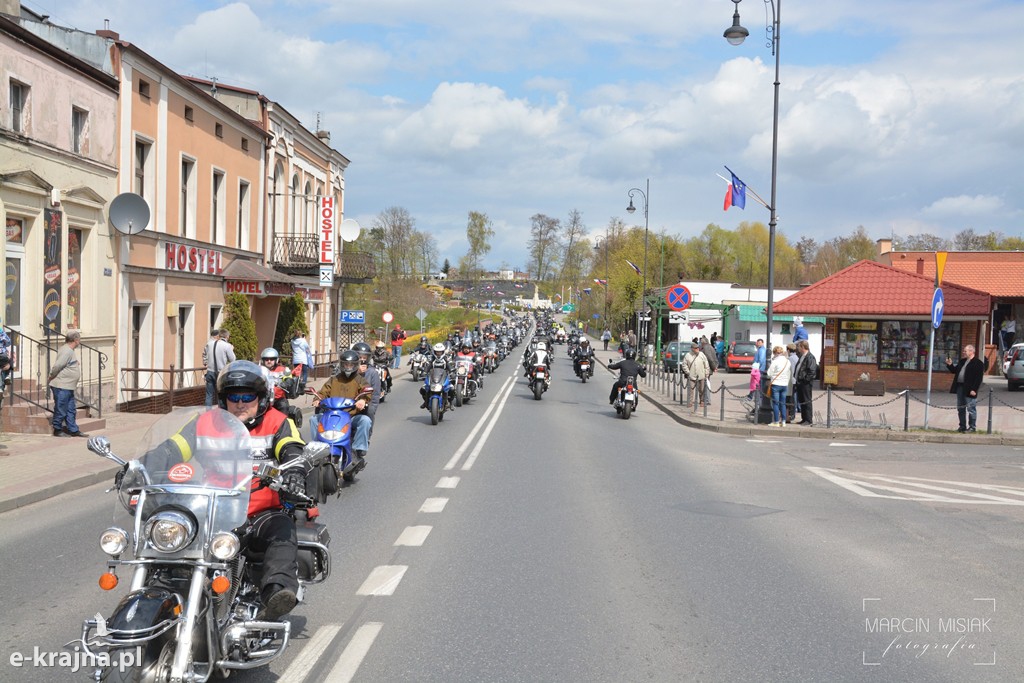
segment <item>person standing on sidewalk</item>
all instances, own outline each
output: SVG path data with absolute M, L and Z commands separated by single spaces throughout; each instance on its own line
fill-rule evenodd
M 610 330 L 606 327 L 604 331 L 601 336 L 601 339 L 603 343 L 603 350 L 606 351 L 608 350 L 609 343 L 612 338 L 612 334 Z
M 77 331 L 69 331 L 65 337 L 66 344 L 60 348 L 48 376 L 48 384 L 54 400 L 54 412 L 52 421 L 53 436 L 60 437 L 65 435 L 79 437 L 87 436 L 79 430 L 76 420 L 76 411 L 75 390 L 81 379 L 81 364 L 75 352 L 79 346 L 81 334 Z
M 802 416 L 799 424 L 807 426 L 813 424 L 813 383 L 817 377 L 818 371 L 818 365 L 816 359 L 809 349 L 809 341 L 801 340 L 797 345 L 797 352 L 799 357 L 795 371 L 795 385 L 797 408 Z
M 205 406 L 209 408 L 213 406 L 216 394 L 216 383 L 219 373 L 230 363 L 236 360 L 232 345 L 228 341 L 230 334 L 228 330 L 212 329 L 211 334 L 211 339 L 206 346 L 203 353 L 206 370 L 204 377 L 206 384 Z
M 693 410 L 704 406 L 704 398 L 705 384 L 710 376 L 711 372 L 706 355 L 701 352 L 698 340 L 694 340 L 691 344 L 690 352 L 682 358 L 683 374 L 688 378 L 687 403 L 689 403 L 691 395 L 693 400 Z
M 300 391 L 304 391 L 308 379 L 309 371 L 311 349 L 303 334 L 300 330 L 296 330 L 291 341 L 292 357 L 292 366 L 301 368 Z
M 400 368 L 400 361 L 403 344 L 407 337 L 406 333 L 397 322 L 391 333 L 390 338 L 394 363 L 392 367 L 396 369 Z
M 787 413 L 786 408 L 786 395 L 792 372 L 792 367 L 783 346 L 774 346 L 773 351 L 773 359 L 767 371 L 770 381 L 770 385 L 773 419 L 771 426 L 785 426 Z
M 955 366 L 950 358 L 946 358 L 946 367 L 955 377 L 949 392 L 957 394 L 957 412 L 959 420 L 959 427 L 957 431 L 961 433 L 976 431 L 977 411 L 977 397 L 982 383 L 985 370 L 985 364 L 975 356 L 976 350 L 973 345 L 964 346 L 963 357 Z

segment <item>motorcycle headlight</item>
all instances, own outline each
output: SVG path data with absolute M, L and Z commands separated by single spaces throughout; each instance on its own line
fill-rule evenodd
M 129 538 L 126 531 L 117 527 L 111 527 L 102 533 L 100 539 L 100 547 L 103 552 L 114 557 L 120 556 L 128 546 Z
M 460 366 L 457 371 L 459 376 L 464 376 L 467 374 L 467 370 L 464 366 Z
M 213 556 L 219 560 L 224 561 L 230 560 L 236 556 L 240 549 L 240 541 L 234 533 L 228 532 L 218 532 L 211 538 L 210 551 Z
M 161 552 L 168 553 L 177 552 L 186 546 L 194 539 L 196 531 L 195 522 L 188 516 L 180 512 L 166 510 L 155 514 L 147 522 L 145 526 L 145 535 L 152 547 Z
M 431 385 L 431 391 L 436 392 L 438 392 L 442 391 L 442 385 L 440 384 L 435 384 Z
M 320 440 L 329 442 L 333 441 L 337 441 L 341 439 L 344 433 L 343 431 L 337 430 L 327 430 L 319 433 L 318 437 Z

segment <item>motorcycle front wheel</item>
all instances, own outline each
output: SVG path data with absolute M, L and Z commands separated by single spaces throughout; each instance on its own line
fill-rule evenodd
M 439 401 L 435 400 L 431 401 L 430 408 L 431 425 L 437 425 L 439 421 L 440 417 Z
M 464 400 L 463 392 L 461 388 L 457 388 L 455 398 L 455 408 L 462 407 Z
M 172 640 L 165 640 L 161 648 L 158 643 L 146 648 L 144 661 L 130 668 L 124 668 L 117 666 L 113 666 L 106 670 L 101 680 L 108 683 L 155 683 L 170 680 L 170 674 L 176 648 L 176 642 Z

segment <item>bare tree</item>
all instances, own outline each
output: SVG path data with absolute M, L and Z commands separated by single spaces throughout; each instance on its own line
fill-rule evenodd
M 557 259 L 558 235 L 560 227 L 560 220 L 541 214 L 535 214 L 531 219 L 531 223 L 529 247 L 533 271 L 538 280 L 544 280 L 549 278 L 554 265 Z
M 377 257 L 384 273 L 392 277 L 406 277 L 412 272 L 413 251 L 410 247 L 415 224 L 414 220 L 407 210 L 401 207 L 389 207 L 380 213 L 375 219 L 370 231 L 380 252 Z

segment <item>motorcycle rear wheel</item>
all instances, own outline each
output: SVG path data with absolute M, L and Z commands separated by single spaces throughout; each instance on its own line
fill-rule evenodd
M 582 382 L 585 384 L 587 381 L 587 374 L 586 372 L 582 372 L 581 375 Z
M 622 418 L 626 420 L 630 418 L 633 407 L 631 403 L 627 402 L 622 409 Z
M 539 380 L 534 383 L 533 391 L 535 400 L 541 400 L 542 395 L 543 391 L 543 385 Z

